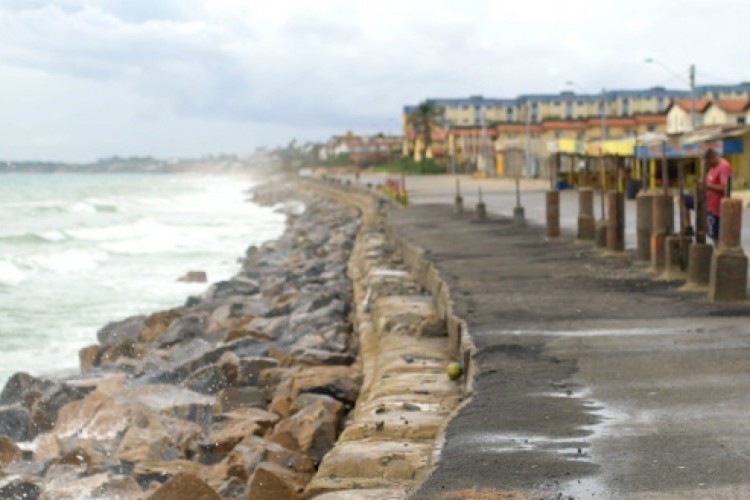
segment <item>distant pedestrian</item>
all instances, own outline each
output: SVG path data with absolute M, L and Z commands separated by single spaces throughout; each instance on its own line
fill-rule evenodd
M 705 154 L 705 160 L 707 169 L 706 180 L 706 197 L 707 231 L 708 235 L 713 241 L 715 247 L 718 243 L 719 237 L 719 226 L 721 201 L 725 194 L 727 183 L 732 174 L 731 168 L 728 162 L 722 158 L 712 149 L 708 149 Z

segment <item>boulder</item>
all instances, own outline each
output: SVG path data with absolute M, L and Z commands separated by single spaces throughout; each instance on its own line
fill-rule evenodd
M 183 500 L 187 499 L 196 500 L 221 500 L 220 496 L 198 476 L 188 473 L 178 473 L 171 478 L 163 485 L 146 498 L 149 500 Z
M 295 398 L 300 394 L 309 393 L 329 395 L 348 406 L 353 406 L 359 394 L 362 378 L 355 368 L 348 366 L 315 366 L 304 369 L 294 377 L 291 397 Z
M 234 296 L 247 296 L 254 295 L 260 292 L 260 287 L 258 282 L 252 279 L 237 276 L 231 280 L 218 282 L 210 286 L 204 294 L 204 298 L 209 299 L 225 299 Z
M 240 408 L 258 408 L 265 409 L 268 403 L 268 397 L 266 391 L 257 387 L 248 386 L 246 387 L 228 387 L 217 392 L 216 397 L 216 405 L 215 410 L 220 413 L 225 413 Z
M 17 460 L 18 460 L 22 457 L 22 453 L 20 449 L 11 439 L 4 435 L 0 435 L 0 469 Z
M 282 420 L 275 426 L 273 433 L 269 436 L 269 440 L 279 443 L 291 449 L 300 451 L 308 455 L 316 463 L 320 463 L 323 456 L 335 443 L 340 421 L 340 415 L 328 401 L 319 400 L 305 406 L 291 416 Z
M 282 338 L 289 328 L 289 316 L 278 316 L 269 318 L 259 317 L 254 318 L 247 326 L 248 331 L 253 332 L 253 336 L 258 336 L 258 333 L 262 333 L 266 339 L 275 340 Z
M 258 385 L 261 371 L 267 368 L 277 367 L 279 363 L 276 359 L 269 357 L 259 357 L 245 357 L 240 359 L 239 364 L 239 374 L 237 382 L 237 385 L 242 386 L 250 385 L 253 386 Z
M 259 340 L 251 338 L 243 338 L 215 347 L 201 339 L 194 339 L 183 345 L 179 344 L 167 353 L 153 353 L 142 363 L 143 375 L 138 379 L 138 383 L 148 384 L 153 383 L 163 383 L 178 384 L 185 380 L 190 374 L 204 367 L 217 362 L 225 352 L 232 352 L 240 358 L 264 355 L 267 350 L 267 345 Z
M 30 438 L 29 431 L 30 417 L 28 409 L 18 404 L 10 405 L 0 406 L 0 435 L 4 435 L 17 442 L 25 441 Z
M 100 344 L 111 346 L 118 345 L 127 340 L 134 341 L 138 341 L 138 336 L 144 326 L 146 317 L 142 315 L 129 317 L 123 320 L 109 323 L 97 332 L 97 339 Z
M 251 419 L 231 418 L 221 423 L 216 430 L 210 433 L 204 446 L 211 454 L 225 455 L 231 451 L 245 438 L 250 435 L 262 436 L 265 431 L 265 429 L 255 421 Z
M 79 364 L 81 372 L 85 373 L 95 367 L 99 365 L 101 353 L 107 348 L 98 344 L 94 344 L 85 347 L 79 350 Z
M 243 453 L 253 455 L 260 453 L 262 457 L 260 461 L 267 462 L 286 468 L 308 478 L 315 472 L 314 464 L 311 458 L 298 451 L 289 449 L 277 443 L 261 437 L 251 435 L 242 440 L 235 448 Z
M 33 437 L 40 433 L 49 431 L 53 428 L 57 419 L 59 411 L 64 405 L 82 398 L 90 391 L 90 388 L 81 388 L 75 387 L 62 383 L 54 383 L 43 391 L 40 396 L 31 406 L 29 429 L 30 436 Z
M 55 383 L 50 380 L 37 378 L 24 372 L 17 372 L 9 378 L 0 394 L 0 405 L 9 405 L 26 401 L 29 392 L 35 392 L 40 393 Z
M 207 275 L 205 271 L 189 271 L 177 279 L 178 282 L 199 283 L 207 283 Z
M 157 339 L 158 345 L 163 348 L 201 336 L 205 333 L 206 327 L 206 317 L 202 314 L 189 314 L 179 317 L 171 322 L 169 326 Z
M 292 500 L 296 500 L 300 499 L 306 483 L 306 478 L 288 469 L 266 462 L 262 462 L 255 469 L 249 481 L 246 496 L 246 500 L 277 500 L 281 499 Z
M 232 381 L 228 378 L 226 373 L 221 366 L 212 364 L 204 367 L 189 375 L 182 384 L 185 388 L 204 394 L 212 395 L 232 385 Z
M 184 312 L 184 308 L 177 308 L 173 309 L 167 310 L 157 312 L 149 316 L 144 321 L 143 329 L 139 332 L 138 341 L 148 343 L 156 340 L 166 331 L 170 324 L 178 318 Z
M 42 488 L 33 479 L 27 478 L 16 477 L 7 482 L 0 483 L 0 498 L 7 499 L 15 499 L 34 500 L 38 499 Z
M 236 477 L 231 477 L 223 482 L 217 489 L 217 493 L 223 498 L 228 498 L 232 499 L 239 498 L 244 498 L 246 493 L 247 479 L 243 480 Z

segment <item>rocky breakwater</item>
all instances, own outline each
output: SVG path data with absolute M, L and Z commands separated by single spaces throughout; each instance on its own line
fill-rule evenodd
M 466 325 L 453 314 L 449 291 L 435 268 L 424 258 L 423 251 L 402 240 L 390 230 L 387 215 L 377 208 L 383 204 L 366 191 L 353 186 L 338 186 L 313 184 L 309 187 L 359 207 L 363 215 L 363 227 L 356 241 L 350 265 L 354 288 L 353 323 L 360 342 L 360 360 L 364 380 L 358 401 L 336 445 L 324 458 L 315 476 L 305 489 L 305 496 L 316 500 L 399 499 L 408 497 L 428 475 L 439 458 L 444 429 L 452 414 L 471 391 L 471 372 L 466 379 L 450 380 L 445 367 L 452 361 L 470 357 L 468 338 L 459 331 Z
M 256 191 L 255 199 L 267 203 L 304 196 L 305 210 L 299 214 L 289 213 L 287 229 L 280 239 L 247 250 L 240 272 L 229 280 L 211 285 L 201 297 L 191 297 L 184 306 L 110 323 L 98 332 L 98 343 L 80 350 L 81 376 L 52 381 L 17 372 L 0 393 L 0 498 L 212 499 L 216 498 L 297 499 L 337 438 L 343 420 L 357 399 L 361 384 L 360 370 L 352 366 L 359 348 L 349 319 L 353 293 L 346 266 L 361 222 L 359 211 L 319 196 L 309 195 L 279 185 Z

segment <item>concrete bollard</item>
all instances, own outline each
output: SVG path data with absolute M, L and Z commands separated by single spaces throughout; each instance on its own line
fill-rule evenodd
M 671 280 L 686 279 L 689 259 L 689 248 L 693 238 L 678 234 L 670 235 L 665 238 L 665 277 Z
M 595 222 L 595 246 L 598 248 L 607 248 L 607 220 L 603 219 L 600 219 Z
M 464 209 L 463 204 L 463 198 L 461 194 L 460 185 L 460 180 L 456 178 L 455 189 L 455 196 L 454 209 L 455 213 L 459 214 L 463 213 Z
M 478 220 L 482 221 L 487 219 L 486 204 L 483 202 L 481 186 L 478 189 L 478 202 L 476 206 L 476 213 Z
M 513 213 L 513 225 L 516 227 L 525 227 L 526 225 L 525 216 L 525 212 L 524 207 L 520 206 L 515 206 Z
M 478 220 L 486 220 L 487 218 L 486 205 L 483 201 L 481 201 L 477 203 L 476 208 L 476 215 Z
M 710 274 L 713 250 L 713 245 L 704 243 L 692 243 L 689 248 L 688 271 L 688 285 L 695 287 L 708 287 L 710 280 Z
M 579 205 L 578 228 L 577 239 L 584 241 L 591 241 L 595 240 L 595 223 L 593 205 L 593 190 L 589 188 L 581 188 L 578 192 Z
M 651 257 L 650 244 L 653 223 L 652 218 L 652 208 L 653 202 L 651 193 L 639 192 L 636 196 L 636 225 L 637 247 L 637 258 L 640 260 L 650 261 Z
M 552 238 L 560 236 L 560 193 L 556 190 L 548 190 L 546 193 L 546 236 Z
M 615 252 L 620 252 L 624 251 L 624 234 L 625 226 L 624 193 L 612 190 L 607 193 L 608 208 L 607 212 L 608 218 L 606 233 L 607 243 L 607 250 Z
M 720 216 L 719 243 L 717 251 L 712 255 L 708 294 L 709 300 L 718 302 L 741 301 L 746 299 L 748 259 L 740 244 L 742 216 L 742 201 L 735 199 L 724 198 L 721 202 Z
M 666 244 L 666 237 L 673 232 L 674 216 L 672 197 L 666 194 L 654 194 L 652 198 L 652 229 L 650 250 L 651 256 L 651 266 L 654 271 L 659 272 L 664 269 L 666 260 L 665 252 Z

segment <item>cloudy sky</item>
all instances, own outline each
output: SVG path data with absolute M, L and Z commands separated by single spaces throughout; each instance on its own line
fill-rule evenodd
M 0 159 L 31 159 L 85 161 L 112 155 L 189 156 L 220 153 L 249 153 L 257 147 L 285 144 L 291 140 L 320 140 L 344 130 L 396 132 L 399 128 L 401 106 L 430 97 L 454 97 L 481 94 L 488 97 L 513 97 L 522 93 L 549 93 L 571 90 L 564 82 L 575 81 L 575 90 L 597 92 L 602 88 L 640 88 L 658 85 L 685 89 L 689 64 L 697 65 L 697 84 L 750 82 L 750 44 L 745 40 L 750 24 L 750 2 L 739 0 L 591 0 L 492 0 L 0 0 Z M 663 66 L 643 63 L 648 56 L 660 60 Z

